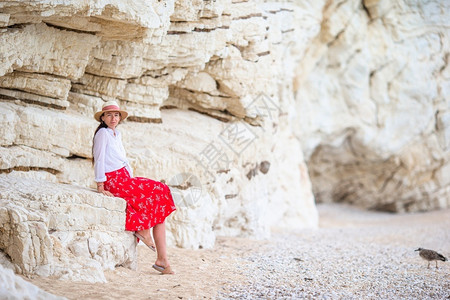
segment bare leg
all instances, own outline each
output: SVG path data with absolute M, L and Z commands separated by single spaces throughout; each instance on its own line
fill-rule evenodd
M 166 237 L 165 222 L 158 224 L 153 227 L 153 234 L 156 246 L 157 252 L 157 259 L 155 263 L 158 266 L 168 269 L 170 266 L 167 256 L 166 239 Z

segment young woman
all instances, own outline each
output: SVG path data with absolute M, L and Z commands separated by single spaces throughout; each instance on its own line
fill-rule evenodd
M 109 101 L 104 104 L 101 111 L 95 113 L 94 118 L 100 123 L 94 134 L 93 149 L 94 166 L 98 192 L 108 196 L 113 196 L 122 198 L 127 201 L 125 230 L 132 231 L 138 240 L 142 240 L 150 249 L 157 252 L 157 258 L 153 268 L 164 274 L 173 274 L 167 257 L 166 246 L 165 218 L 176 209 L 173 200 L 170 190 L 167 185 L 147 178 L 139 177 L 134 177 L 123 146 L 120 132 L 116 129 L 117 125 L 127 117 L 129 113 L 120 109 L 116 101 Z M 156 251 L 150 231 L 153 227 L 153 235 L 156 246 Z

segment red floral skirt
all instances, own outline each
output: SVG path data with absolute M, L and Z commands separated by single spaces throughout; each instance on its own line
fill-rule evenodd
M 104 184 L 104 189 L 111 192 L 114 196 L 122 198 L 127 202 L 125 230 L 132 231 L 136 231 L 148 229 L 158 224 L 163 223 L 166 217 L 176 210 L 170 189 L 166 184 L 146 178 L 140 177 L 131 177 L 125 167 L 115 171 L 106 173 L 107 180 Z

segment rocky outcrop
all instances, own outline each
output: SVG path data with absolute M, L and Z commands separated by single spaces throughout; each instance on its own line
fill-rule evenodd
M 170 184 L 178 209 L 167 221 L 169 245 L 193 248 L 212 247 L 216 235 L 267 237 L 272 227 L 295 228 L 318 226 L 312 188 L 318 201 L 344 201 L 370 208 L 395 211 L 416 211 L 448 207 L 450 199 L 450 148 L 449 114 L 448 19 L 449 3 L 439 0 L 424 3 L 357 0 L 284 2 L 236 1 L 43 1 L 0 1 L 0 173 L 7 207 L 15 211 L 17 203 L 37 203 L 48 200 L 21 195 L 13 187 L 25 183 L 38 194 L 47 195 L 50 183 L 55 191 L 64 191 L 64 202 L 82 193 L 80 205 L 103 200 L 99 195 L 80 189 L 94 186 L 91 156 L 92 135 L 97 124 L 91 116 L 107 100 L 117 100 L 131 115 L 120 127 L 135 175 L 161 180 Z M 55 232 L 47 233 L 49 216 L 38 207 L 22 210 L 22 219 L 40 223 L 42 247 L 44 253 L 50 253 L 61 240 L 58 233 L 70 229 L 58 227 Z M 63 259 L 36 258 L 21 250 L 14 262 L 17 272 L 51 274 L 42 265 L 51 264 L 54 271 Z M 104 244 L 108 242 L 89 230 L 86 237 L 70 237 L 70 242 L 83 244 L 78 249 L 65 244 L 63 257 L 87 256 L 85 239 L 93 237 Z M 115 259 L 105 262 L 88 252 L 101 268 L 126 261 L 125 256 L 115 257 L 112 244 L 103 250 Z M 130 253 L 131 241 L 124 231 L 104 232 Z M 16 244 L 7 234 L 2 236 L 2 252 Z M 26 237 L 32 226 L 23 229 L 23 245 L 33 245 Z M 0 221 L 12 225 L 8 212 Z M 75 218 L 79 212 L 67 211 L 68 218 Z M 85 210 L 87 217 L 97 210 Z
M 2 182 L 8 195 L 4 200 L 9 206 L 31 201 L 30 197 L 10 191 L 25 181 L 39 194 L 47 195 L 49 181 L 57 192 L 64 191 L 64 202 L 81 195 L 79 206 L 99 199 L 98 208 L 105 204 L 100 196 L 64 185 L 93 187 L 93 170 L 90 162 L 92 139 L 96 124 L 91 115 L 107 100 L 116 99 L 131 115 L 120 127 L 135 175 L 164 181 L 171 186 L 178 209 L 167 221 L 169 245 L 194 248 L 213 247 L 216 235 L 248 236 L 258 238 L 269 236 L 271 227 L 296 228 L 317 226 L 317 212 L 300 146 L 291 129 L 294 109 L 293 79 L 296 65 L 307 44 L 318 32 L 319 22 L 308 10 L 290 3 L 239 1 L 110 1 L 44 1 L 0 2 L 1 35 L 0 84 L 0 143 Z M 9 253 L 17 241 L 11 240 L 9 232 L 2 234 L 3 243 L 0 248 L 11 257 L 17 272 L 56 275 L 61 264 L 74 271 L 72 256 L 93 259 L 92 265 L 126 264 L 133 256 L 128 235 L 124 232 L 105 229 L 100 232 L 80 228 L 81 236 L 69 234 L 71 227 L 49 227 L 47 214 L 38 206 L 32 210 L 24 210 L 21 216 L 26 220 L 39 216 L 43 248 L 26 241 L 21 242 L 41 251 L 42 260 L 23 250 L 15 256 Z M 95 237 L 110 260 L 105 261 L 85 249 L 91 239 Z M 84 224 L 92 224 L 94 211 L 83 209 L 87 220 Z M 80 212 L 68 210 L 63 213 L 70 219 L 76 219 Z M 61 257 L 51 252 L 63 242 Z M 1 222 L 16 224 L 5 214 Z M 28 227 L 18 229 L 27 239 Z M 87 279 L 81 274 L 69 275 L 74 279 Z M 32 200 L 39 204 L 52 195 Z M 118 257 L 114 247 L 123 247 Z M 299 31 L 302 23 L 309 29 Z
M 135 240 L 131 234 L 124 232 L 123 226 L 125 219 L 124 212 L 126 204 L 123 199 L 105 197 L 84 188 L 67 185 L 55 184 L 34 179 L 21 179 L 11 176 L 0 175 L 0 228 L 0 248 L 12 264 L 16 272 L 28 276 L 35 274 L 42 276 L 52 276 L 62 279 L 80 280 L 94 282 L 98 281 L 105 282 L 103 269 L 112 269 L 119 265 L 132 268 L 136 268 L 136 247 Z
M 450 207 L 450 110 L 449 93 L 450 81 L 449 52 L 450 3 L 446 1 L 411 2 L 410 1 L 329 1 L 323 12 L 321 31 L 311 44 L 298 69 L 296 80 L 298 110 L 301 114 L 296 132 L 300 139 L 307 161 L 317 201 L 328 202 L 332 201 L 353 203 L 367 208 L 397 212 L 412 212 Z

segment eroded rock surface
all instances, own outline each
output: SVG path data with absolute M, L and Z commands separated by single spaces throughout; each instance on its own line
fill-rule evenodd
M 125 218 L 124 212 L 126 204 L 123 199 L 105 197 L 89 189 L 68 185 L 56 184 L 41 180 L 20 178 L 12 176 L 0 175 L 0 248 L 12 264 L 16 272 L 28 276 L 35 274 L 69 280 L 80 280 L 94 282 L 106 282 L 102 270 L 111 269 L 119 265 L 132 268 L 136 268 L 136 246 L 134 237 L 123 229 Z

